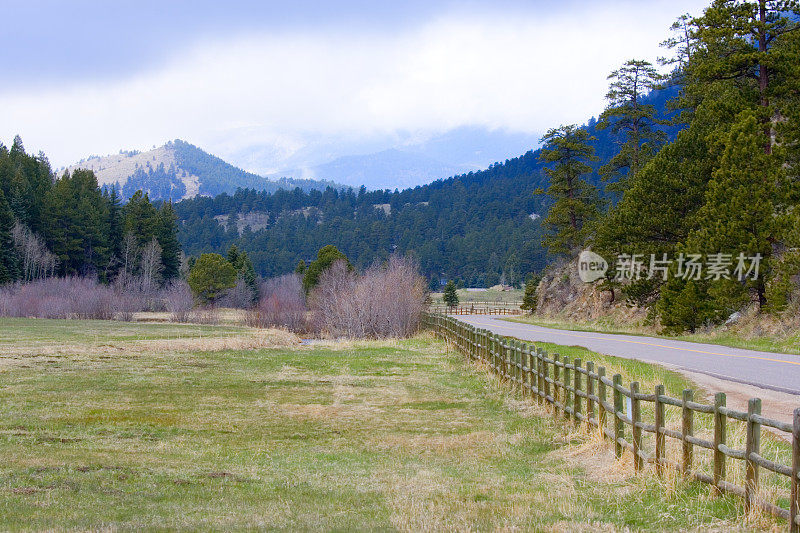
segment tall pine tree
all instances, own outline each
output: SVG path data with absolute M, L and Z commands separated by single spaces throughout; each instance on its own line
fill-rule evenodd
M 656 126 L 664 122 L 656 117 L 656 111 L 653 105 L 645 104 L 641 101 L 649 92 L 658 87 L 662 79 L 651 63 L 641 60 L 629 60 L 621 67 L 610 74 L 607 79 L 612 80 L 606 97 L 609 103 L 608 107 L 601 115 L 597 125 L 598 129 L 611 128 L 612 133 L 619 138 L 619 152 L 600 168 L 599 172 L 604 181 L 611 182 L 607 189 L 622 193 L 629 183 L 665 142 L 666 134 Z
M 594 155 L 594 149 L 588 142 L 594 139 L 584 130 L 572 124 L 549 130 L 542 140 L 544 146 L 539 158 L 550 166 L 544 170 L 551 182 L 545 193 L 554 201 L 544 222 L 550 233 L 542 241 L 552 254 L 569 254 L 585 243 L 588 236 L 589 226 L 598 216 L 600 203 L 597 188 L 585 181 L 584 176 L 593 171 L 588 163 L 597 159 Z
M 0 189 L 0 285 L 6 283 L 16 280 L 19 276 L 19 260 L 13 242 L 11 231 L 14 225 L 14 219 L 13 214 L 4 194 L 2 189 Z

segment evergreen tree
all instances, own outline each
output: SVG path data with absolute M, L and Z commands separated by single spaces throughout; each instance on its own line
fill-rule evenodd
M 240 250 L 233 244 L 227 252 L 227 261 L 232 264 L 237 273 L 237 277 L 245 282 L 251 293 L 251 302 L 256 302 L 259 296 L 258 280 L 252 263 L 246 252 Z
M 56 182 L 45 198 L 46 214 L 46 226 L 49 230 L 45 234 L 48 246 L 59 259 L 60 273 L 66 275 L 76 274 L 87 275 L 104 272 L 110 258 L 110 251 L 108 243 L 109 227 L 108 206 L 98 186 L 93 171 L 78 169 L 71 175 L 67 172 Z
M 104 189 L 103 193 L 108 209 L 108 229 L 109 227 L 108 242 L 109 252 L 111 256 L 105 274 L 105 280 L 111 280 L 115 278 L 119 270 L 121 264 L 122 246 L 124 236 L 123 227 L 123 209 L 121 203 L 121 199 L 115 187 L 111 187 L 110 190 Z
M 537 303 L 537 292 L 538 286 L 541 281 L 541 276 L 537 275 L 531 275 L 525 285 L 525 287 L 522 304 L 520 308 L 527 311 L 532 314 L 535 311 Z
M 607 189 L 611 191 L 622 192 L 645 164 L 666 141 L 666 134 L 656 126 L 662 123 L 656 116 L 655 106 L 642 103 L 643 98 L 651 91 L 658 87 L 663 78 L 649 62 L 641 60 L 629 60 L 619 69 L 612 72 L 608 77 L 611 81 L 609 91 L 606 96 L 610 106 L 601 114 L 597 129 L 611 128 L 612 133 L 620 138 L 619 152 L 598 170 L 604 181 L 612 182 Z
M 177 218 L 171 201 L 163 203 L 158 211 L 158 227 L 157 234 L 155 235 L 162 250 L 161 259 L 163 266 L 163 270 L 162 275 L 165 282 L 176 278 L 180 275 L 180 254 L 181 250 L 177 234 Z
M 14 219 L 13 214 L 1 188 L 0 190 L 0 285 L 16 280 L 19 276 L 19 260 L 16 250 L 14 246 L 11 232 L 14 225 Z
M 455 307 L 459 305 L 459 299 L 456 286 L 453 280 L 449 280 L 445 286 L 443 294 L 443 300 L 445 304 L 449 307 Z
M 701 16 L 692 20 L 690 37 L 695 43 L 685 69 L 686 81 L 683 106 L 694 109 L 700 102 L 710 99 L 718 102 L 732 93 L 727 89 L 736 88 L 738 99 L 746 105 L 761 108 L 758 114 L 764 133 L 764 149 L 768 154 L 775 142 L 774 135 L 776 113 L 780 114 L 786 99 L 796 100 L 796 77 L 800 51 L 796 46 L 796 36 L 791 35 L 797 29 L 800 10 L 796 1 L 774 0 L 714 0 Z
M 307 268 L 306 265 L 305 261 L 301 259 L 298 263 L 294 270 L 295 274 L 302 276 L 305 274 Z
M 147 194 L 140 190 L 133 194 L 133 195 L 125 206 L 124 211 L 124 229 L 125 233 L 129 233 L 135 237 L 138 246 L 145 246 L 153 237 L 157 237 L 161 228 L 161 223 L 157 209 L 152 205 Z
M 722 317 L 710 302 L 707 296 L 707 283 L 702 281 L 688 280 L 672 277 L 666 282 L 663 288 L 657 306 L 659 312 L 661 323 L 667 333 L 682 333 L 686 331 L 694 332 L 699 328 L 709 323 L 718 322 Z
M 208 253 L 200 256 L 191 268 L 187 281 L 195 296 L 203 302 L 213 304 L 229 290 L 235 286 L 237 275 L 235 268 L 225 258 L 218 254 Z
M 549 130 L 542 140 L 544 145 L 539 158 L 551 166 L 544 170 L 550 180 L 550 184 L 545 193 L 554 201 L 543 224 L 549 229 L 549 233 L 542 242 L 552 254 L 568 254 L 584 244 L 586 240 L 590 224 L 598 217 L 600 203 L 597 189 L 582 178 L 592 170 L 588 163 L 596 160 L 594 149 L 589 143 L 593 138 L 583 129 L 571 125 Z
M 720 163 L 709 184 L 705 203 L 699 212 L 697 229 L 692 232 L 687 240 L 687 248 L 707 254 L 724 253 L 734 257 L 743 252 L 749 257 L 757 254 L 762 257 L 759 278 L 744 284 L 735 279 L 716 281 L 709 289 L 720 312 L 733 312 L 748 301 L 746 287 L 752 288 L 762 308 L 766 303 L 766 280 L 769 276 L 774 242 L 780 242 L 778 220 L 775 215 L 792 208 L 787 203 L 790 191 L 778 149 L 767 153 L 764 149 L 763 129 L 754 110 L 744 110 L 730 131 Z
M 349 270 L 353 269 L 352 265 L 347 257 L 333 245 L 327 245 L 319 250 L 316 260 L 309 265 L 303 278 L 303 285 L 307 293 L 318 284 L 320 275 L 334 263 L 340 260 L 345 261 Z

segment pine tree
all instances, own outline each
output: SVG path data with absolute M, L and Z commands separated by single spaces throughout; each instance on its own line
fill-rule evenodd
M 319 250 L 316 260 L 309 265 L 303 278 L 303 283 L 304 289 L 308 292 L 318 284 L 320 275 L 334 263 L 341 260 L 345 262 L 349 270 L 353 270 L 353 267 L 348 258 L 333 245 L 327 245 Z
M 113 280 L 118 273 L 121 264 L 122 250 L 122 245 L 124 236 L 123 227 L 123 209 L 121 203 L 121 199 L 115 187 L 111 187 L 109 192 L 108 188 L 103 191 L 107 206 L 108 218 L 108 228 L 109 228 L 108 241 L 109 252 L 111 256 L 104 276 L 107 281 Z
M 536 310 L 538 296 L 537 293 L 538 286 L 541 280 L 541 276 L 537 275 L 531 275 L 525 285 L 525 287 L 522 304 L 520 308 L 528 311 L 532 314 Z
M 583 129 L 579 129 L 574 124 L 549 130 L 542 140 L 544 146 L 539 157 L 543 162 L 552 165 L 544 171 L 550 179 L 550 184 L 545 193 L 554 201 L 544 222 L 550 233 L 542 242 L 552 254 L 568 254 L 584 244 L 588 235 L 589 225 L 598 217 L 600 203 L 597 189 L 582 178 L 592 170 L 588 163 L 597 159 L 594 155 L 594 149 L 588 142 L 594 139 Z
M 666 134 L 655 126 L 664 122 L 656 118 L 655 106 L 642 104 L 642 98 L 661 84 L 662 78 L 649 62 L 641 60 L 629 60 L 619 69 L 612 72 L 608 77 L 612 81 L 606 97 L 610 105 L 600 116 L 597 128 L 602 129 L 608 128 L 621 139 L 619 152 L 600 168 L 599 173 L 604 181 L 612 182 L 607 189 L 611 191 L 622 192 L 648 160 L 655 154 L 666 139 Z
M 45 235 L 49 249 L 59 258 L 60 273 L 69 275 L 73 274 L 86 275 L 100 273 L 106 269 L 110 256 L 108 241 L 109 229 L 108 206 L 98 186 L 93 171 L 78 169 L 71 175 L 65 172 L 61 179 L 57 180 L 45 199 L 47 231 Z
M 0 189 L 0 285 L 16 280 L 19 276 L 19 260 L 16 250 L 14 246 L 11 232 L 14 225 L 14 219 L 12 211 L 5 198 L 2 189 Z
M 305 261 L 301 259 L 297 264 L 294 270 L 295 274 L 302 276 L 305 274 L 307 268 L 306 265 Z
M 456 286 L 453 280 L 449 280 L 445 286 L 443 296 L 443 300 L 445 304 L 449 307 L 455 307 L 459 305 L 459 299 Z
M 671 276 L 664 286 L 661 293 L 661 297 L 657 304 L 661 323 L 667 333 L 682 333 L 686 331 L 693 332 L 704 325 L 717 322 L 723 317 L 710 301 L 707 292 L 707 284 L 701 280 L 685 280 Z
M 762 258 L 759 278 L 744 285 L 737 280 L 718 280 L 709 289 L 720 312 L 733 312 L 748 301 L 747 286 L 754 291 L 762 308 L 766 303 L 766 280 L 769 276 L 774 243 L 780 240 L 776 214 L 790 208 L 787 204 L 790 187 L 782 167 L 781 151 L 777 148 L 769 153 L 764 150 L 763 129 L 754 110 L 745 110 L 739 115 L 728 136 L 719 168 L 715 170 L 707 191 L 705 203 L 698 213 L 698 227 L 687 239 L 687 249 L 707 254 L 718 253 L 730 254 L 734 257 L 743 252 L 749 257 L 759 254 Z
M 157 210 L 151 203 L 147 194 L 140 190 L 133 194 L 133 195 L 125 206 L 124 211 L 124 231 L 133 235 L 136 239 L 137 245 L 142 246 L 146 245 L 153 237 L 157 237 L 161 226 Z
M 180 275 L 180 254 L 181 250 L 177 234 L 177 217 L 171 202 L 164 202 L 158 211 L 158 230 L 155 236 L 162 250 L 161 259 L 163 266 L 163 270 L 162 275 L 165 282 L 176 278 Z
M 197 298 L 206 303 L 213 304 L 229 290 L 235 286 L 237 274 L 235 269 L 225 258 L 218 254 L 207 253 L 201 255 L 193 265 L 188 276 L 187 282 Z
M 252 263 L 248 255 L 245 251 L 241 251 L 233 244 L 227 252 L 227 259 L 234 267 L 237 272 L 237 277 L 245 282 L 251 293 L 251 302 L 256 302 L 259 297 L 259 290 L 257 276 Z

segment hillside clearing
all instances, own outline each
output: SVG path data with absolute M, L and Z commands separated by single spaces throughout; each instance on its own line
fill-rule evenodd
M 15 364 L 0 367 L 0 529 L 228 529 L 261 528 L 303 530 L 464 530 L 517 529 L 549 531 L 572 530 L 732 530 L 775 526 L 769 518 L 741 519 L 739 502 L 729 497 L 713 499 L 704 486 L 679 480 L 660 481 L 651 476 L 634 477 L 585 437 L 504 389 L 495 380 L 426 334 L 404 341 L 332 343 L 302 348 L 280 334 L 243 328 L 80 321 L 1 320 L 0 325 L 0 359 L 14 358 Z M 237 338 L 273 335 L 274 345 L 227 346 Z M 206 347 L 181 344 L 178 348 L 154 344 L 216 339 Z M 71 347 L 52 357 L 51 352 L 61 345 Z

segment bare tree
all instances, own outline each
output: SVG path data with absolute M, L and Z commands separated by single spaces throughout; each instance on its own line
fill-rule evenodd
M 162 255 L 162 248 L 154 236 L 149 243 L 142 249 L 140 265 L 140 275 L 142 282 L 143 290 L 147 293 L 154 291 L 158 286 L 161 281 L 161 275 L 163 270 Z
M 12 230 L 12 236 L 15 246 L 19 250 L 23 260 L 23 280 L 27 282 L 37 279 L 41 279 L 54 276 L 58 261 L 57 257 L 48 250 L 42 239 L 23 224 L 16 222 Z
M 138 266 L 139 250 L 135 236 L 128 231 L 123 238 L 121 249 L 121 267 L 118 275 L 120 283 L 125 284 L 130 278 L 134 277 Z

